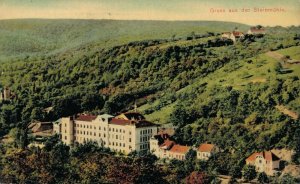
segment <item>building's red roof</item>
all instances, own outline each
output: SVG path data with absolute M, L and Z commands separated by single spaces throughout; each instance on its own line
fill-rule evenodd
M 177 144 L 175 144 L 170 150 L 170 152 L 181 153 L 182 154 L 186 154 L 189 150 L 190 148 L 188 146 L 184 146 Z
M 232 34 L 236 37 L 238 37 L 243 36 L 243 32 L 235 31 L 233 31 Z
M 211 144 L 201 144 L 198 149 L 198 151 L 203 152 L 211 152 L 215 145 Z
M 265 160 L 270 161 L 275 161 L 280 160 L 275 154 L 270 151 L 265 151 L 261 152 L 256 152 L 250 155 L 246 160 L 246 161 L 251 162 L 255 162 L 256 157 L 258 156 L 262 156 Z
M 125 125 L 123 126 L 133 124 L 133 121 L 129 120 L 122 119 L 112 118 L 110 121 L 111 124 L 120 125 Z
M 160 147 L 160 148 L 165 149 L 170 149 L 174 144 L 175 146 L 175 142 L 168 139 L 164 141 L 165 142 L 161 144 Z
M 97 117 L 98 116 L 90 115 L 80 115 L 76 117 L 76 120 L 81 121 L 92 121 L 96 119 Z

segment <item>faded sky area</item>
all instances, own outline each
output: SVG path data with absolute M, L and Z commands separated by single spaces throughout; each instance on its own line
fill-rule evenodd
M 300 25 L 300 0 L 215 0 L 0 0 L 0 19 L 38 18 L 63 19 L 108 19 L 131 20 L 213 20 L 238 22 L 253 25 L 259 24 L 272 26 L 279 25 L 285 26 L 294 25 Z M 263 11 L 254 11 L 259 9 Z M 242 9 L 247 10 L 243 12 Z

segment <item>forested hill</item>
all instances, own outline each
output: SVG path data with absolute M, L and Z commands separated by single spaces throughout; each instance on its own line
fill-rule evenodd
M 202 33 L 209 32 L 216 32 L 231 31 L 236 27 L 242 30 L 247 30 L 249 26 L 237 23 L 206 21 L 137 21 L 115 20 L 54 20 L 24 19 L 22 20 L 0 20 L 0 60 L 5 60 L 14 58 L 17 56 L 23 57 L 40 55 L 38 56 L 48 55 L 65 51 L 74 48 L 82 47 L 88 45 L 94 44 L 98 47 L 105 48 L 112 46 L 124 44 L 133 41 L 153 39 L 168 39 L 174 37 L 180 37 L 185 36 L 193 31 Z
M 270 149 L 276 147 L 286 147 L 295 149 L 300 138 L 299 119 L 290 117 L 291 113 L 299 113 L 300 91 L 300 65 L 292 62 L 300 60 L 299 45 L 299 27 L 284 28 L 280 27 L 268 28 L 265 36 L 248 36 L 235 43 L 228 39 L 221 39 L 219 33 L 234 29 L 236 25 L 241 31 L 248 26 L 229 23 L 207 22 L 157 22 L 115 21 L 111 24 L 105 24 L 111 21 L 78 21 L 82 29 L 72 29 L 72 22 L 32 20 L 37 25 L 49 24 L 49 29 L 30 29 L 29 20 L 8 22 L 0 26 L 13 27 L 25 36 L 32 33 L 48 44 L 37 53 L 62 51 L 44 56 L 34 55 L 12 62 L 4 62 L 0 67 L 0 82 L 2 86 L 7 86 L 18 96 L 14 100 L 1 103 L 0 114 L 0 133 L 5 134 L 13 127 L 18 126 L 20 139 L 22 139 L 28 123 L 34 120 L 50 121 L 60 117 L 82 112 L 115 114 L 119 112 L 129 110 L 136 101 L 140 110 L 150 120 L 161 124 L 170 122 L 179 127 L 175 136 L 178 143 L 194 145 L 207 141 L 215 143 L 226 151 L 233 162 L 238 163 L 255 150 Z M 16 47 L 6 43 L 3 56 L 12 55 L 19 46 L 24 46 L 24 53 L 34 53 L 25 42 L 12 42 Z M 103 39 L 111 39 L 110 46 L 106 47 Z M 106 28 L 104 33 L 96 29 L 102 26 Z M 49 47 L 48 40 L 53 40 L 53 47 Z M 13 35 L 13 31 L 7 31 L 2 35 L 9 34 Z M 6 36 L 3 40 L 14 40 Z M 27 25 L 28 31 L 21 30 Z M 65 29 L 74 31 L 69 34 Z M 45 109 L 52 109 L 48 114 Z M 21 37 L 18 33 L 16 41 Z M 232 157 L 229 153 L 236 152 Z M 17 25 L 23 25 L 20 30 Z M 114 33 L 113 28 L 119 28 Z M 88 44 L 92 39 L 94 43 Z M 84 46 L 79 45 L 86 42 Z

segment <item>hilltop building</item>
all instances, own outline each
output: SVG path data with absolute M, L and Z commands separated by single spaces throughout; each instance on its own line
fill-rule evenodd
M 257 172 L 264 172 L 268 175 L 273 176 L 276 172 L 277 169 L 279 169 L 280 160 L 279 157 L 270 151 L 265 151 L 261 152 L 258 152 L 254 153 L 247 158 L 246 160 L 246 164 L 252 165 L 255 166 Z
M 197 159 L 203 160 L 207 160 L 212 156 L 220 151 L 218 147 L 216 145 L 212 144 L 209 144 L 205 143 L 203 144 L 202 144 L 198 147 L 197 152 Z
M 251 35 L 264 35 L 265 33 L 265 29 L 264 28 L 252 27 L 248 30 L 248 32 L 247 33 Z
M 244 36 L 243 32 L 237 31 L 234 31 L 230 32 L 226 32 L 222 33 L 221 37 L 224 38 L 230 39 L 234 41 L 232 42 L 235 42 L 239 39 L 243 38 Z
M 221 37 L 224 38 L 230 39 L 234 41 L 235 42 L 239 39 L 244 37 L 244 34 L 242 32 L 236 31 L 232 31 L 234 32 L 226 32 L 222 33 Z
M 144 116 L 139 113 L 135 112 L 128 112 L 119 115 L 115 117 L 111 115 L 105 114 L 96 116 L 90 115 L 80 115 L 71 117 L 67 117 L 61 118 L 58 122 L 54 124 L 54 132 L 60 134 L 62 141 L 68 145 L 72 145 L 75 143 L 84 143 L 90 141 L 96 142 L 100 145 L 107 147 L 115 151 L 118 151 L 127 154 L 133 151 L 144 151 L 149 150 L 149 141 L 152 136 L 157 134 L 157 125 L 150 122 L 146 120 Z

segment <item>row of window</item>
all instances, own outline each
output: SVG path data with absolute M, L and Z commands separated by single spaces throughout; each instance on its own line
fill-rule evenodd
M 149 149 L 150 149 L 150 147 L 148 143 L 146 144 L 144 144 L 140 145 L 140 150 Z
M 179 160 L 184 160 L 185 158 L 185 156 L 183 155 L 170 155 L 171 157 Z
M 209 157 L 211 155 L 208 153 L 202 153 L 202 156 L 205 157 Z M 198 156 L 201 156 L 201 153 L 198 152 Z
M 140 135 L 148 134 L 152 134 L 152 129 L 149 129 L 145 130 L 140 130 Z
M 80 128 L 86 128 L 93 129 L 94 126 L 95 131 L 97 129 L 96 126 L 89 125 L 75 124 L 75 127 Z M 106 127 L 104 127 L 103 130 L 106 131 Z M 99 126 L 99 130 L 101 130 L 101 126 Z
M 86 128 L 93 129 L 93 126 L 96 131 L 96 126 L 88 125 L 76 124 L 75 127 L 82 128 Z M 116 128 L 109 128 L 109 131 L 116 132 L 125 133 L 125 130 L 120 129 Z M 104 126 L 103 130 L 106 131 L 106 129 Z M 101 130 L 101 126 L 99 126 L 99 130 Z M 129 133 L 131 136 L 131 131 Z M 151 132 L 152 134 L 152 129 Z
M 111 142 L 109 142 L 109 145 L 116 146 L 118 146 L 123 147 L 121 146 L 125 147 L 125 143 Z
M 140 142 L 145 142 L 149 141 L 150 137 L 151 136 L 146 136 L 144 137 L 140 137 Z
M 75 133 L 81 135 L 79 134 L 84 135 L 96 136 L 98 135 L 94 132 L 93 134 L 93 132 L 78 130 L 77 129 Z M 106 135 L 104 132 L 103 137 L 106 137 Z M 100 136 L 98 137 L 101 137 L 101 133 L 97 134 Z

